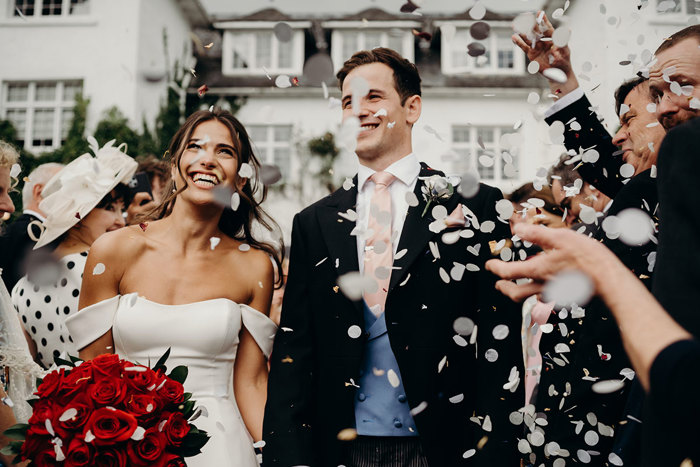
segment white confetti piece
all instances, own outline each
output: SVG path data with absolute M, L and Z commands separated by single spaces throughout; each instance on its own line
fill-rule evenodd
M 526 13 L 521 13 L 516 16 L 512 23 L 512 26 L 515 32 L 526 35 L 531 34 L 532 30 L 536 23 L 536 18 L 534 14 L 530 12 L 524 12 Z
M 358 338 L 362 335 L 362 331 L 361 328 L 357 325 L 353 325 L 348 328 L 348 329 L 347 333 L 350 338 L 354 339 Z
M 242 163 L 240 168 L 238 174 L 241 178 L 250 178 L 253 176 L 254 172 L 252 166 L 246 162 Z
M 446 272 L 444 268 L 440 267 L 439 270 L 439 274 L 441 279 L 446 283 L 450 283 L 450 275 Z
M 492 363 L 496 361 L 498 358 L 498 352 L 494 349 L 488 349 L 485 353 L 485 357 L 487 361 Z
M 240 205 L 240 195 L 238 192 L 234 192 L 231 196 L 230 202 L 231 210 L 236 211 Z
M 249 244 L 243 243 L 238 248 L 240 251 L 245 252 L 249 251 L 251 248 L 251 246 Z
M 535 61 L 531 61 L 528 65 L 527 67 L 527 71 L 531 74 L 535 74 L 539 71 L 540 67 L 539 62 Z
M 428 405 L 426 401 L 422 401 L 422 402 L 412 409 L 410 411 L 411 416 L 414 416 L 420 413 L 426 409 Z
M 373 114 L 373 117 L 376 117 L 387 116 L 387 112 L 386 109 L 382 108 Z
M 613 465 L 618 466 L 622 466 L 623 464 L 623 460 L 615 453 L 611 452 L 608 457 L 608 461 Z
M 627 163 L 626 163 L 621 166 L 619 170 L 620 174 L 621 175 L 626 178 L 630 178 L 634 175 L 635 169 L 631 164 Z
M 579 271 L 564 271 L 557 274 L 545 284 L 543 291 L 544 302 L 554 302 L 561 306 L 568 306 L 573 303 L 581 305 L 588 303 L 593 293 L 593 284 L 590 278 L 585 274 Z
M 540 101 L 540 97 L 539 93 L 535 92 L 531 92 L 528 94 L 527 101 L 528 103 L 533 105 L 538 103 Z
M 532 452 L 532 449 L 530 445 L 526 439 L 520 439 L 518 442 L 518 451 L 523 454 L 528 454 Z
M 590 463 L 592 459 L 590 454 L 587 451 L 580 449 L 577 452 L 577 456 L 580 461 L 585 464 Z
M 443 356 L 443 357 L 438 364 L 438 373 L 440 373 L 443 369 L 447 363 L 447 356 Z
M 463 458 L 468 459 L 466 458 L 470 458 L 475 455 L 476 451 L 476 449 L 469 449 L 463 453 Z
M 584 441 L 590 446 L 595 446 L 599 441 L 599 434 L 594 431 L 590 430 L 584 434 Z
M 353 179 L 348 177 L 349 178 L 346 178 L 342 185 L 345 190 L 347 191 L 351 189 L 355 186 Z
M 603 381 L 599 381 L 593 384 L 591 388 L 595 392 L 601 394 L 609 394 L 620 390 L 624 388 L 625 384 L 624 380 L 605 380 Z
M 455 343 L 456 344 L 461 347 L 466 347 L 468 344 L 468 342 L 462 337 L 458 335 L 454 335 L 456 336 L 453 336 L 453 340 Z
M 486 9 L 484 5 L 479 1 L 477 1 L 469 11 L 469 14 L 471 18 L 475 20 L 479 20 L 483 19 L 486 13 Z
M 290 78 L 288 75 L 280 75 L 276 77 L 275 82 L 275 86 L 279 88 L 288 88 L 292 86 Z
M 495 326 L 492 332 L 493 336 L 496 340 L 503 340 L 507 337 L 509 333 L 509 329 L 507 325 L 501 324 L 496 326 Z
M 214 250 L 221 240 L 219 237 L 212 237 L 208 240 L 210 240 L 210 249 L 213 250 Z
M 97 263 L 93 269 L 93 275 L 100 275 L 104 273 L 106 269 L 105 265 L 102 263 Z
M 15 178 L 19 177 L 18 176 L 21 172 L 21 167 L 18 163 L 14 163 L 16 164 L 13 164 L 10 170 L 10 177 Z
M 356 271 L 352 271 L 339 277 L 337 282 L 340 289 L 349 299 L 355 301 L 361 299 L 364 292 L 371 292 L 372 289 L 377 290 L 377 281 L 365 276 Z
M 467 317 L 462 316 L 455 319 L 453 323 L 453 329 L 455 333 L 461 336 L 466 336 L 471 335 L 473 331 L 475 326 L 473 320 Z
M 571 35 L 571 29 L 566 26 L 560 26 L 553 31 L 552 37 L 552 41 L 555 46 L 559 47 L 563 47 L 567 46 L 569 40 Z
M 139 441 L 143 439 L 146 431 L 143 427 L 137 426 L 133 433 L 131 437 L 131 439 L 135 441 Z
M 398 376 L 396 372 L 392 369 L 387 370 L 387 378 L 392 387 L 396 388 L 400 385 L 400 381 Z
M 77 409 L 73 408 L 68 408 L 59 418 L 59 422 L 64 422 L 73 419 L 78 413 Z
M 696 98 L 698 97 L 693 97 L 689 102 L 689 107 L 692 109 L 700 109 L 700 99 Z
M 390 122 L 387 123 L 387 128 L 391 129 L 392 128 L 395 126 L 396 122 L 394 121 Z

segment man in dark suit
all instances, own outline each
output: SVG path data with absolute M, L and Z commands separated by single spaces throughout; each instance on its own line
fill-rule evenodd
M 554 332 L 544 335 L 540 344 L 544 364 L 535 409 L 547 414 L 546 442 L 556 442 L 568 455 L 552 454 L 545 449 L 534 449 L 536 456 L 528 459 L 535 465 L 550 465 L 559 457 L 577 456 L 591 465 L 603 465 L 611 452 L 624 459 L 625 465 L 638 463 L 641 409 L 643 389 L 620 374 L 631 365 L 624 349 L 618 328 L 610 312 L 601 300 L 595 299 L 579 313 L 556 313 L 551 321 L 556 327 Z M 563 83 L 550 81 L 551 91 L 559 100 L 544 114 L 548 125 L 558 124 L 564 131 L 564 143 L 571 154 L 581 160 L 575 165 L 585 184 L 593 185 L 612 200 L 600 214 L 593 237 L 611 249 L 622 262 L 650 287 L 656 244 L 648 238 L 639 244 L 629 245 L 602 227 L 606 217 L 617 216 L 629 209 L 642 210 L 653 222 L 658 224 L 656 182 L 652 172 L 665 132 L 647 108 L 651 102 L 648 91 L 649 83 L 643 78 L 636 78 L 622 84 L 615 93 L 615 107 L 620 119 L 620 128 L 613 138 L 609 135 L 580 87 L 572 69 L 568 47 L 557 47 L 550 41 L 537 41 L 533 48 L 526 38 L 515 35 L 513 40 L 534 60 L 540 64 L 540 71 L 553 66 L 564 71 L 568 79 Z M 609 394 L 596 393 L 592 389 L 595 380 L 624 379 L 626 384 L 619 390 Z M 541 36 L 551 36 L 553 30 L 545 16 L 538 30 Z M 591 427 L 589 414 L 593 414 L 595 422 Z
M 9 292 L 21 277 L 25 275 L 25 259 L 32 249 L 41 233 L 41 228 L 38 224 L 44 221 L 45 216 L 38 206 L 42 199 L 41 193 L 46 183 L 63 168 L 63 164 L 53 163 L 45 163 L 34 169 L 27 178 L 22 190 L 22 199 L 23 209 L 22 214 L 12 223 L 7 226 L 0 236 L 0 267 L 2 271 L 2 277 Z
M 420 80 L 416 67 L 392 50 L 380 48 L 356 53 L 338 73 L 342 94 L 344 124 L 360 126 L 355 150 L 360 163 L 358 175 L 342 188 L 299 213 L 294 219 L 290 265 L 280 326 L 273 349 L 264 424 L 264 465 L 357 466 L 394 466 L 517 465 L 519 428 L 508 417 L 522 407 L 523 359 L 520 341 L 520 312 L 494 290 L 495 277 L 485 272 L 482 266 L 500 240 L 510 237 L 507 221 L 497 220 L 496 204 L 502 197 L 499 190 L 483 185 L 470 200 L 459 195 L 442 173 L 419 163 L 411 145 L 411 130 L 421 113 Z

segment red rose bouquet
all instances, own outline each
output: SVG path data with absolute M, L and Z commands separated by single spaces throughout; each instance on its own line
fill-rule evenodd
M 172 467 L 186 465 L 183 458 L 197 455 L 208 440 L 208 435 L 187 420 L 195 419 L 195 404 L 190 393 L 185 393 L 182 385 L 187 375 L 187 368 L 183 366 L 176 367 L 166 376 L 165 362 L 169 355 L 169 349 L 153 368 L 122 360 L 116 355 L 103 355 L 86 362 L 71 357 L 71 361 L 56 359 L 61 368 L 49 373 L 37 385 L 36 398 L 29 401 L 34 410 L 27 424 L 18 424 L 5 431 L 5 435 L 16 440 L 2 450 L 4 454 L 17 455 L 17 461 L 32 460 L 30 465 L 39 467 L 59 465 L 69 467 L 96 466 L 143 466 Z

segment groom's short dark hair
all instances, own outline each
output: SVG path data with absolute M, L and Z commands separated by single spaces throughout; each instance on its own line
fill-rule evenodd
M 336 75 L 339 81 L 339 86 L 342 90 L 344 80 L 351 71 L 360 66 L 373 63 L 382 63 L 390 67 L 393 71 L 395 83 L 395 87 L 401 99 L 402 106 L 408 98 L 414 95 L 421 95 L 421 80 L 416 66 L 393 49 L 379 47 L 371 50 L 366 50 L 357 52 L 349 59 L 344 64 L 342 68 Z

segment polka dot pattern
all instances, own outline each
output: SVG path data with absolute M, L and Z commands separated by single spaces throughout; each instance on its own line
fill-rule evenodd
M 78 352 L 65 325 L 65 319 L 77 311 L 83 272 L 87 256 L 87 252 L 67 255 L 59 261 L 60 273 L 55 284 L 40 287 L 30 282 L 26 276 L 20 279 L 12 291 L 12 301 L 21 318 L 22 323 L 37 347 L 37 360 L 46 368 L 50 367 L 54 362 L 55 357 L 65 353 L 70 355 L 77 356 Z

